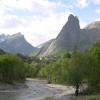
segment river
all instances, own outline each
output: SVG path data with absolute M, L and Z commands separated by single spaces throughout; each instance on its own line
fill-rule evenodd
M 19 87 L 10 89 L 9 88 L 7 89 L 0 90 L 0 100 L 42 100 L 47 97 L 52 97 L 52 96 L 56 98 L 59 98 L 63 95 L 69 94 L 74 92 L 75 91 L 71 88 L 68 89 L 67 87 L 58 85 L 48 85 L 46 81 L 34 79 L 27 79 L 25 83 L 27 87 L 23 87 L 17 88 Z

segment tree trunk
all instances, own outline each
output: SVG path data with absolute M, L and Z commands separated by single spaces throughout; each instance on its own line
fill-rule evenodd
M 75 96 L 78 96 L 79 94 L 79 84 L 77 83 L 76 85 Z
M 51 78 L 49 74 L 47 81 L 48 79 L 48 84 L 51 84 Z

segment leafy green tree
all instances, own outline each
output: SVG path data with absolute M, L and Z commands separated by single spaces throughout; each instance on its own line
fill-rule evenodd
M 40 67 L 38 63 L 36 62 L 32 62 L 29 67 L 29 73 L 28 77 L 36 77 L 40 69 Z
M 71 58 L 71 53 L 70 52 L 66 52 L 63 57 L 64 58 Z
M 100 66 L 97 59 L 96 58 L 98 57 L 94 57 L 90 52 L 85 53 L 87 52 L 83 53 L 77 52 L 73 52 L 72 57 L 70 61 L 70 64 L 68 70 L 68 81 L 70 84 L 75 86 L 76 90 L 75 95 L 76 93 L 76 97 L 78 95 L 80 86 L 82 84 L 85 82 L 88 86 L 88 88 L 90 91 L 94 91 L 92 90 L 99 85 L 100 81 L 99 77 L 100 73 L 100 69 L 99 65 Z
M 14 55 L 8 55 L 8 54 L 0 56 L 0 81 L 3 82 L 10 83 L 14 83 L 15 80 L 16 82 L 19 81 L 24 81 L 26 77 L 26 72 L 25 74 L 26 68 L 24 62 L 18 57 Z
M 69 58 L 64 58 L 66 57 L 58 59 L 57 60 L 49 63 L 50 64 L 45 64 L 45 66 L 41 69 L 39 73 L 41 77 L 43 77 L 47 79 L 48 81 L 48 83 L 54 82 L 52 83 L 66 84 L 67 80 L 67 70 L 69 63 Z
M 75 94 L 77 95 L 75 96 L 78 96 L 79 90 L 79 88 L 82 82 L 84 77 L 84 72 L 83 74 L 84 68 L 84 61 L 83 63 L 84 59 L 84 58 L 82 54 L 78 52 L 74 52 L 72 55 L 72 57 L 70 61 L 70 64 L 68 70 L 68 82 L 73 85 L 75 86 L 76 90 Z
M 88 83 L 89 83 L 90 90 L 92 88 L 95 90 L 99 90 L 100 88 L 100 84 L 99 86 L 100 82 L 100 77 L 99 79 L 100 73 L 100 43 L 97 43 L 93 45 L 89 50 L 89 55 L 91 56 L 92 60 L 90 63 L 91 67 L 91 71 L 89 72 L 91 72 Z M 92 66 L 93 64 L 94 61 L 94 66 Z M 91 64 L 92 64 L 92 65 L 91 66 Z
M 94 56 L 99 62 L 100 60 L 100 43 L 95 43 L 89 50 L 90 55 Z

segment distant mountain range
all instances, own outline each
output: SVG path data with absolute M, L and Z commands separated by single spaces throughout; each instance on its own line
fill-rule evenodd
M 29 55 L 30 54 L 38 48 L 34 47 L 25 40 L 24 35 L 23 36 L 20 32 L 18 33 L 17 33 L 13 35 L 9 35 L 1 34 L 0 37 L 0 49 L 4 50 L 6 52 L 10 53 L 19 54 L 17 53 L 24 55 Z
M 80 28 L 79 19 L 78 20 L 77 16 L 75 16 L 71 14 L 72 15 L 69 15 L 67 23 L 65 24 L 56 38 L 57 39 L 52 40 L 48 43 L 48 42 L 44 44 L 47 44 L 47 45 L 44 50 L 42 50 L 44 46 L 45 45 L 41 45 L 41 49 L 38 56 L 43 56 L 41 57 L 52 55 L 63 52 L 64 51 L 72 51 L 76 49 L 83 51 L 87 49 L 93 44 L 97 42 L 100 42 L 100 21 L 97 21 L 92 23 L 88 25 L 83 29 Z

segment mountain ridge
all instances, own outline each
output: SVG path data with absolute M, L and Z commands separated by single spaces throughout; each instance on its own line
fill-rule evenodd
M 52 42 L 42 55 L 43 57 L 45 56 L 54 55 L 54 54 L 63 50 L 68 51 L 72 51 L 76 49 L 74 48 L 77 48 L 82 51 L 83 51 L 89 48 L 92 44 L 96 42 L 100 42 L 100 21 L 97 21 L 90 24 L 85 27 L 86 28 L 81 29 L 80 26 L 78 17 L 71 14 L 72 15 L 69 15 L 67 23 L 65 23 L 65 24 L 62 28 L 55 40 L 53 41 Z M 95 28 L 91 26 L 93 26 L 94 24 Z M 93 28 L 90 28 L 91 27 Z
M 8 35 L 2 34 L 0 36 L 0 48 L 6 52 L 11 53 L 15 53 L 13 54 L 20 53 L 18 54 L 28 55 L 33 52 L 33 51 L 37 49 L 38 48 L 33 47 L 32 45 L 28 43 L 24 37 L 25 36 L 21 33 L 19 32 L 17 33 L 12 35 Z

